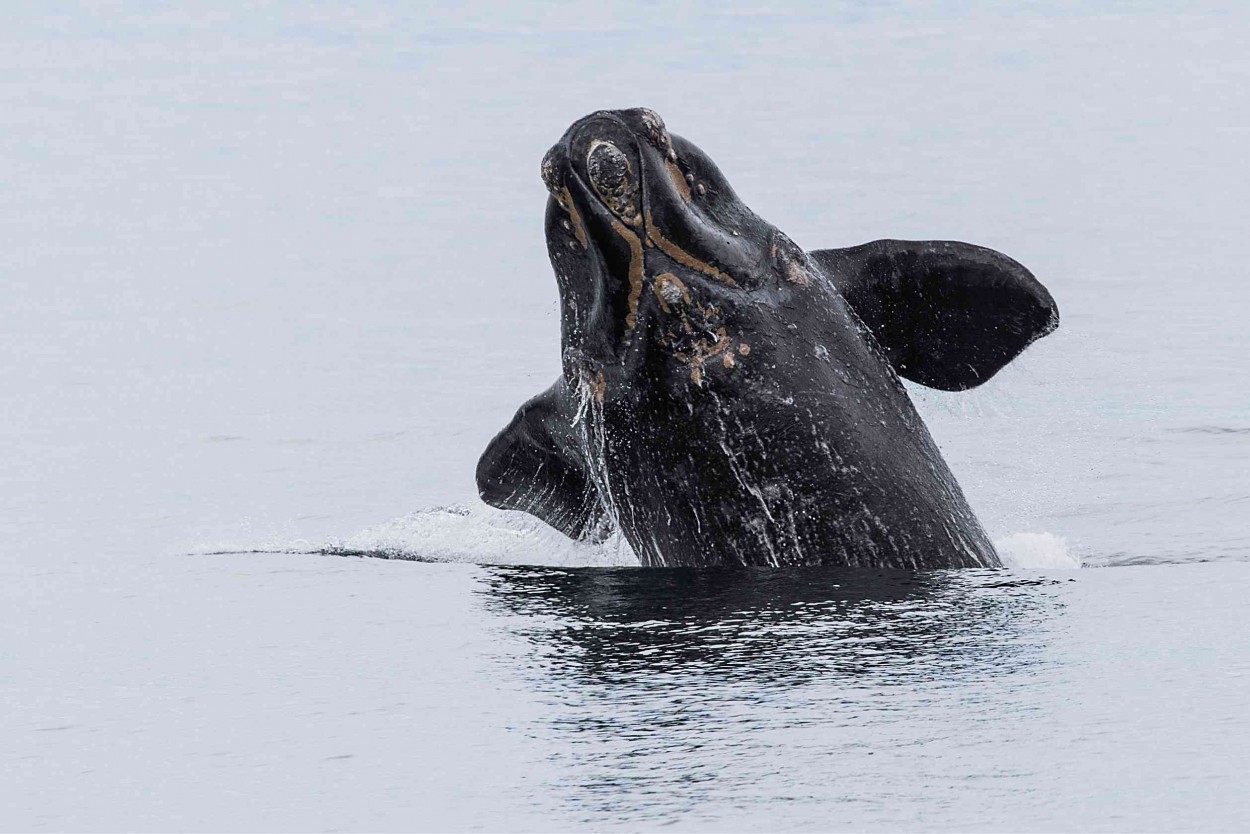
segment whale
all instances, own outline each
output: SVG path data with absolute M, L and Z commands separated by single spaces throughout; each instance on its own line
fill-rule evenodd
M 846 248 L 806 250 L 743 204 L 712 159 L 647 108 L 597 111 L 575 122 L 541 160 L 540 173 L 547 192 L 544 234 L 560 297 L 561 375 L 549 388 L 523 404 L 483 451 L 475 473 L 479 495 L 490 506 L 529 513 L 576 540 L 601 541 L 619 532 L 645 567 L 806 566 L 916 570 L 1001 567 L 1000 558 L 911 400 L 903 380 L 950 392 L 978 387 L 1060 322 L 1055 299 L 1025 267 L 998 251 L 958 241 L 879 240 Z

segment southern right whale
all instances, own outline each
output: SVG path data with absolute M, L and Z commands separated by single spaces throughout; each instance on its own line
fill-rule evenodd
M 1048 291 L 1019 262 L 992 250 L 960 242 L 881 240 L 850 248 L 806 252 L 741 202 L 715 164 L 694 144 L 668 132 L 659 116 L 646 108 L 597 112 L 574 123 L 543 159 L 541 173 L 548 190 L 545 234 L 561 297 L 562 375 L 548 390 L 527 402 L 483 453 L 476 472 L 480 495 L 492 506 L 529 512 L 574 538 L 597 537 L 618 528 L 644 564 L 653 566 L 828 565 L 892 568 L 995 567 L 1000 560 L 908 396 L 899 376 L 936 388 L 960 391 L 980 384 L 1058 324 L 1058 310 Z

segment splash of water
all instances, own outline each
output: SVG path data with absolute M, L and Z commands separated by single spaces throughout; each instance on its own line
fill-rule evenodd
M 493 564 L 540 565 L 576 567 L 635 566 L 638 562 L 626 542 L 617 534 L 602 543 L 573 541 L 536 518 L 525 513 L 480 506 L 468 507 L 453 505 L 423 509 L 366 529 L 345 540 L 331 542 L 325 550 L 428 561 Z
M 319 544 L 305 540 L 268 540 L 259 547 L 215 547 L 198 549 L 199 553 L 259 552 L 320 553 L 450 563 L 579 567 L 638 566 L 639 560 L 619 532 L 602 542 L 574 541 L 527 513 L 495 509 L 484 505 L 451 505 L 422 509 L 363 530 L 345 539 L 333 539 Z M 994 544 L 1008 569 L 1076 569 L 1082 566 L 1081 559 L 1069 549 L 1064 539 L 1049 533 L 1020 533 L 1000 538 Z
M 993 542 L 1006 568 L 1017 569 L 1076 569 L 1082 566 L 1081 558 L 1069 549 L 1064 539 L 1050 533 L 1035 533 L 1019 532 Z
M 424 509 L 369 528 L 347 539 L 330 543 L 329 550 L 434 561 L 492 564 L 543 565 L 567 567 L 635 566 L 639 560 L 618 533 L 601 543 L 572 541 L 529 514 L 480 506 L 468 507 L 454 505 Z M 1006 567 L 1013 569 L 1080 569 L 1081 559 L 1070 551 L 1064 539 L 1049 533 L 1020 533 L 1010 535 L 994 542 Z

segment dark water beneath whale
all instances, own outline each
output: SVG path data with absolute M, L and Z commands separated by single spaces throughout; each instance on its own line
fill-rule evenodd
M 895 4 L 492 6 L 155 6 L 140 2 L 0 9 L 0 281 L 0 633 L 0 830 L 724 829 L 1241 830 L 1250 827 L 1250 601 L 1250 330 L 1245 248 L 1250 14 L 1217 4 Z M 646 104 L 713 155 L 746 203 L 809 249 L 887 237 L 964 239 L 1003 250 L 1030 267 L 1058 299 L 1063 325 L 982 389 L 958 395 L 913 389 L 920 411 L 1011 569 L 917 575 L 640 571 L 625 547 L 572 545 L 525 518 L 490 512 L 473 501 L 472 466 L 489 437 L 558 371 L 556 296 L 542 241 L 539 158 L 570 122 L 595 108 Z M 325 548 L 405 557 L 393 561 L 310 554 Z

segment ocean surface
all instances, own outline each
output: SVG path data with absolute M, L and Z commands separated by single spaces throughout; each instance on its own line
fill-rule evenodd
M 1250 267 L 1246 254 L 1250 192 L 1250 10 L 1210 3 L 691 3 L 500 4 L 126 3 L 0 5 L 0 797 L 0 830 L 1248 830 L 1250 822 Z M 486 509 L 475 497 L 473 466 L 486 441 L 559 372 L 557 294 L 543 239 L 539 158 L 572 121 L 596 109 L 648 105 L 715 159 L 746 203 L 810 250 L 888 237 L 961 239 L 1004 251 L 1029 267 L 1057 298 L 1063 323 L 983 388 L 958 394 L 910 389 L 946 458 L 1010 568 L 929 574 L 643 571 L 623 544 L 575 545 L 530 518 Z

